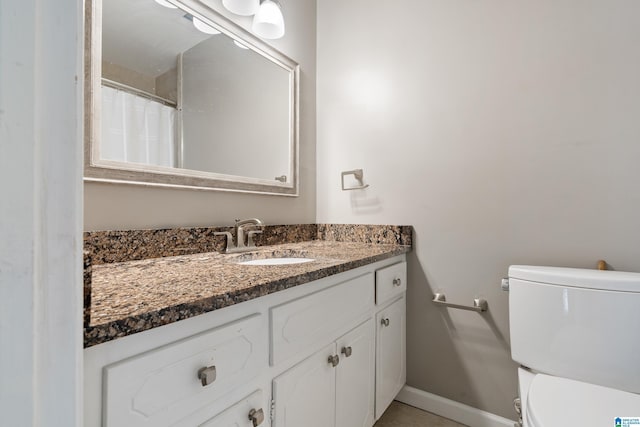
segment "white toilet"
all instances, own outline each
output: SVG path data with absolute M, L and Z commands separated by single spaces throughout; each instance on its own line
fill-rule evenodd
M 565 427 L 569 426 L 590 427 L 615 427 L 619 425 L 636 425 L 633 418 L 640 420 L 640 273 L 532 266 L 510 266 L 508 279 L 511 351 L 513 360 L 519 363 L 519 385 L 524 427 Z

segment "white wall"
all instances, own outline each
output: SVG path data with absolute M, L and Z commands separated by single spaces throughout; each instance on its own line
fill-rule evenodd
M 286 27 L 284 38 L 268 42 L 299 63 L 301 69 L 300 94 L 300 197 L 269 196 L 238 193 L 157 188 L 115 184 L 85 183 L 84 230 L 95 230 L 151 228 L 185 226 L 210 226 L 231 225 L 235 218 L 257 217 L 271 224 L 305 223 L 314 222 L 316 197 L 315 193 L 316 165 L 315 157 L 316 119 L 315 77 L 316 67 L 316 0 L 281 0 Z M 221 4 L 221 0 L 209 0 L 215 9 L 245 28 L 250 28 L 251 18 L 235 16 L 227 12 Z
M 82 250 L 81 236 L 82 210 L 81 56 L 82 0 L 0 0 L 0 426 L 80 427 L 82 402 Z
M 407 0 L 400 2 L 375 2 L 360 0 L 323 0 L 318 3 L 318 79 L 317 218 L 318 222 L 414 224 L 416 247 L 410 259 L 410 281 L 408 293 L 408 384 L 508 418 L 516 418 L 510 403 L 516 392 L 515 365 L 510 361 L 507 294 L 500 291 L 499 282 L 510 264 L 522 263 L 593 268 L 601 257 L 616 269 L 640 271 L 640 193 L 637 187 L 640 177 L 640 48 L 640 2 L 633 0 L 548 0 L 511 2 L 492 0 Z M 486 315 L 435 308 L 429 301 L 434 291 L 444 291 L 451 302 L 468 303 L 480 295 L 489 301 L 490 311 Z M 369 189 L 356 192 L 340 192 L 340 170 L 363 168 Z

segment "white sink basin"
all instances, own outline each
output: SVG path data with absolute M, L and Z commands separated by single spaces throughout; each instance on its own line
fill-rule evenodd
M 294 257 L 278 257 L 276 258 L 257 259 L 253 260 L 240 262 L 237 264 L 244 265 L 255 265 L 261 266 L 270 265 L 278 265 L 299 264 L 313 261 L 315 260 L 310 258 Z

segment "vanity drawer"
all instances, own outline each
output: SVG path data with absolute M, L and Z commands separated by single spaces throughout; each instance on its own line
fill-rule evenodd
M 373 272 L 363 275 L 316 293 L 281 305 L 271 309 L 271 364 L 275 365 L 282 362 L 306 349 L 310 349 L 317 345 L 330 342 L 336 339 L 348 323 L 355 320 L 361 315 L 374 307 L 374 281 Z
M 406 263 L 405 261 L 380 269 L 376 271 L 376 283 L 375 287 L 376 291 L 376 304 L 379 305 L 406 291 L 407 282 Z
M 103 423 L 105 427 L 149 426 L 158 427 L 171 425 L 200 409 L 237 387 L 246 383 L 258 375 L 261 370 L 267 367 L 267 335 L 263 315 L 255 314 L 188 338 L 105 367 L 103 371 L 104 388 Z M 201 370 L 204 378 L 199 378 Z
M 246 398 L 230 407 L 214 417 L 198 425 L 198 427 L 252 427 L 254 424 L 254 418 L 257 426 L 266 426 L 270 408 L 264 398 L 262 390 L 257 390 Z M 184 427 L 190 427 L 194 424 L 185 424 Z M 182 423 L 178 425 L 182 427 Z

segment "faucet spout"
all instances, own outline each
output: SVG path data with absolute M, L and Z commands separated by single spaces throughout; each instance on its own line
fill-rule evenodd
M 253 225 L 260 226 L 264 225 L 264 224 L 260 219 L 256 218 L 249 218 L 251 219 L 237 220 L 236 220 L 235 224 L 236 228 L 240 226 L 251 224 Z
M 256 218 L 249 218 L 251 219 L 237 220 L 235 222 L 236 241 L 234 246 L 233 238 L 231 232 L 226 231 L 224 232 L 215 232 L 214 235 L 224 235 L 226 238 L 226 246 L 223 253 L 232 253 L 250 251 L 255 249 L 254 235 L 262 233 L 262 230 L 250 230 L 248 233 L 248 238 L 245 244 L 245 226 L 256 226 L 260 227 L 264 225 L 262 221 Z
M 264 224 L 260 219 L 256 218 L 251 218 L 247 219 L 241 220 L 236 220 L 235 226 L 236 236 L 236 247 L 234 251 L 252 250 L 255 246 L 252 235 L 262 233 L 262 231 L 249 231 L 249 238 L 247 243 L 245 243 L 245 226 L 263 226 Z

